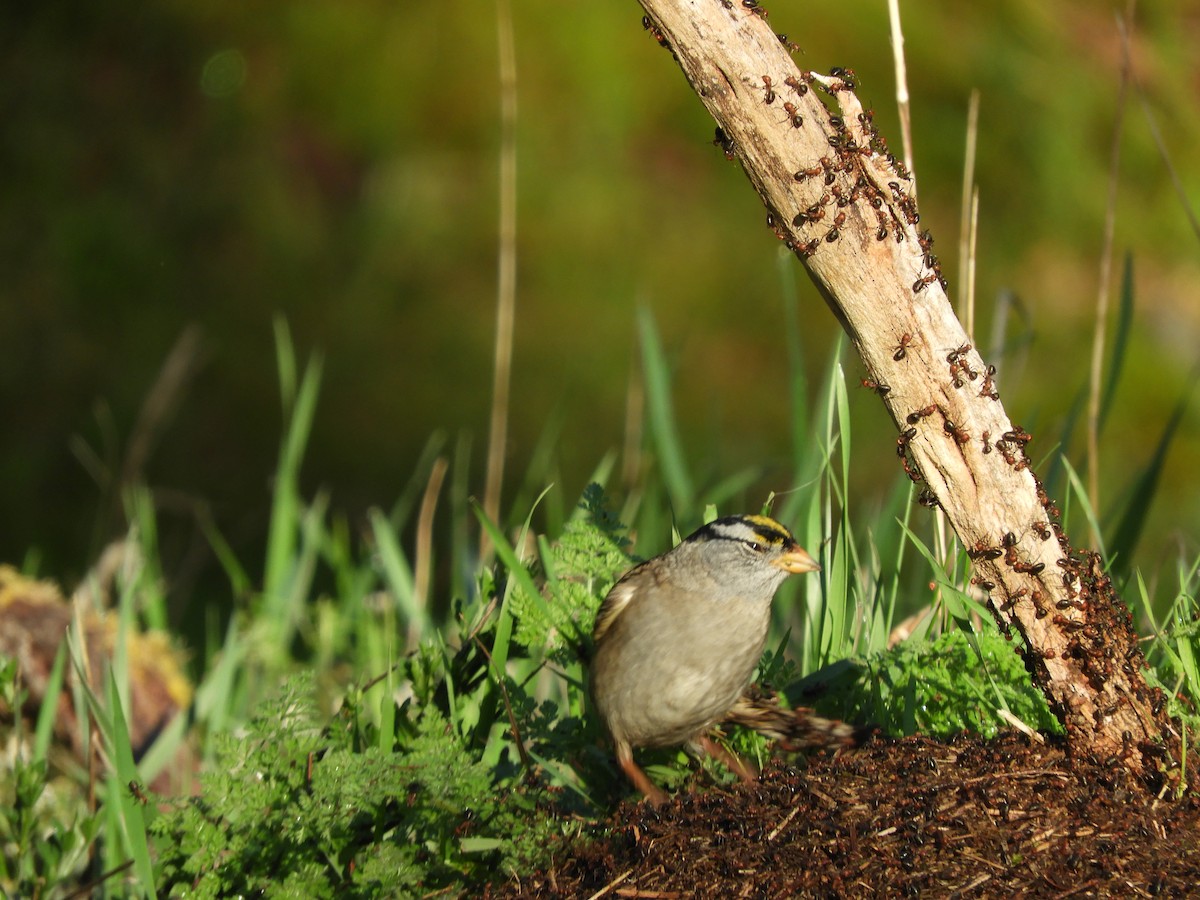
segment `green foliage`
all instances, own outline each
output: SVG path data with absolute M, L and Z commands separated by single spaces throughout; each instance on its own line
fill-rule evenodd
M 536 789 L 498 789 L 493 771 L 474 754 L 435 707 L 409 708 L 395 753 L 379 749 L 362 705 L 363 694 L 352 694 L 332 722 L 323 726 L 309 678 L 289 679 L 279 697 L 264 704 L 240 735 L 219 735 L 215 763 L 203 776 L 200 797 L 177 800 L 151 826 L 159 853 L 160 889 L 182 897 L 248 896 L 372 897 L 465 884 L 538 863 L 563 829 L 552 818 L 536 815 L 537 804 L 547 798 Z
M 1146 657 L 1150 667 L 1144 673 L 1147 683 L 1162 690 L 1170 716 L 1181 723 L 1186 748 L 1191 752 L 1200 733 L 1200 605 L 1200 556 L 1186 564 L 1181 561 L 1178 570 L 1179 587 L 1174 601 L 1161 621 L 1156 621 L 1146 586 L 1139 573 L 1136 583 L 1144 615 L 1151 624 L 1156 638 L 1146 647 Z
M 9 897 L 41 898 L 50 895 L 58 885 L 68 883 L 85 869 L 91 848 L 103 827 L 102 814 L 89 811 L 83 797 L 61 778 L 53 777 L 48 759 L 34 746 L 18 715 L 14 722 L 6 753 L 7 765 L 0 769 L 0 893 Z M 20 684 L 16 661 L 0 658 L 0 710 L 22 709 L 26 695 Z M 56 706 L 57 693 L 47 707 Z
M 95 785 L 100 811 L 62 807 L 46 814 L 49 778 L 45 760 L 54 704 L 43 706 L 31 755 L 17 757 L 7 781 L 0 777 L 0 835 L 6 840 L 2 888 L 20 896 L 38 896 L 78 879 L 90 853 L 95 876 L 118 868 L 144 888 L 179 896 L 371 897 L 434 892 L 462 893 L 547 861 L 554 850 L 629 790 L 587 705 L 586 664 L 594 615 L 611 585 L 634 561 L 627 520 L 650 546 L 719 513 L 760 507 L 788 523 L 824 566 L 819 577 L 792 580 L 781 590 L 758 679 L 783 686 L 790 702 L 897 735 L 919 731 L 939 738 L 964 729 L 990 736 L 1016 719 L 1045 732 L 1058 727 L 1013 649 L 990 625 L 974 629 L 982 607 L 962 587 L 970 576 L 965 555 L 933 540 L 926 520 L 913 515 L 912 488 L 902 477 L 879 512 L 861 513 L 850 488 L 851 417 L 840 343 L 830 356 L 826 378 L 810 407 L 802 368 L 792 373 L 795 449 L 788 491 L 761 503 L 732 504 L 734 477 L 710 484 L 691 473 L 698 454 L 686 452 L 673 423 L 666 357 L 647 313 L 642 320 L 652 444 L 674 476 L 648 474 L 617 516 L 601 487 L 613 465 L 607 456 L 572 513 L 546 491 L 502 520 L 520 523 L 512 531 L 474 510 L 499 562 L 480 567 L 465 526 L 471 519 L 461 441 L 451 490 L 452 576 L 437 603 L 416 573 L 437 567 L 406 550 L 405 530 L 443 443 L 436 439 L 390 514 L 372 509 L 360 541 L 330 511 L 324 493 L 306 501 L 298 480 L 319 382 L 319 363 L 298 367 L 285 329 L 277 333 L 285 418 L 268 552 L 259 577 L 246 570 L 214 528 L 208 534 L 243 608 L 211 637 L 192 714 L 202 767 L 198 794 L 171 801 L 162 813 L 127 786 L 148 781 L 167 759 L 161 749 L 133 759 L 119 678 L 129 662 L 119 655 L 103 697 L 80 690 L 80 705 L 97 727 L 116 770 Z M 1199 562 L 1181 571 L 1177 601 L 1149 652 L 1175 712 L 1194 728 L 1186 698 L 1200 696 L 1195 601 Z M 650 777 L 672 789 L 695 777 L 695 765 L 670 748 L 638 754 Z M 131 501 L 137 524 L 130 539 L 145 543 L 146 585 L 159 583 L 152 504 L 144 493 Z M 919 636 L 886 650 L 893 621 L 927 596 L 939 598 Z M 736 752 L 760 759 L 772 750 L 763 737 L 740 729 L 728 736 Z M 1074 471 L 1065 463 L 1079 517 L 1097 523 Z M 122 629 L 133 624 L 133 593 L 121 595 Z M 165 619 L 162 593 L 152 597 L 146 618 Z M 534 513 L 557 526 L 536 533 Z M 1143 603 L 1153 624 L 1151 596 L 1143 585 Z M 529 485 L 546 483 L 545 472 L 527 475 Z M 61 685 L 66 656 L 50 679 Z
M 629 543 L 624 527 L 606 506 L 602 487 L 593 483 L 586 488 L 579 504 L 579 513 L 567 522 L 559 539 L 552 543 L 543 543 L 538 566 L 545 583 L 544 596 L 533 597 L 520 583 L 515 585 L 509 600 L 509 608 L 516 622 L 515 640 L 527 647 L 544 647 L 555 660 L 564 661 L 578 653 L 590 634 L 595 615 L 603 598 L 621 574 L 630 568 Z
M 1032 686 L 1014 646 L 993 628 L 984 628 L 970 636 L 959 630 L 948 630 L 932 641 L 910 640 L 860 661 L 850 661 L 791 686 L 785 693 L 794 702 L 804 704 L 808 695 L 820 689 L 820 695 L 812 704 L 823 714 L 878 726 L 885 734 L 896 736 L 919 732 L 940 739 L 965 730 L 989 737 L 1012 725 L 999 714 L 1002 709 L 1036 730 L 1057 733 L 1061 730 L 1040 692 Z

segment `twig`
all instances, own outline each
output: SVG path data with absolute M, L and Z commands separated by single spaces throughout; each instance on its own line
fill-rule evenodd
M 131 859 L 111 869 L 88 883 L 65 895 L 63 900 L 72 900 L 89 896 L 106 881 L 112 878 L 131 867 L 135 862 Z
M 633 869 L 629 869 L 612 880 L 606 885 L 598 891 L 591 895 L 587 900 L 598 900 L 627 879 L 633 873 Z
M 926 504 L 940 507 L 971 559 L 976 583 L 1001 627 L 1016 629 L 1026 641 L 1027 664 L 1076 748 L 1102 758 L 1118 758 L 1135 774 L 1160 765 L 1145 748 L 1161 742 L 1176 759 L 1180 742 L 1138 671 L 1145 664 L 1128 619 L 1097 556 L 1073 550 L 1058 524 L 1060 514 L 1034 473 L 1026 447 L 1033 437 L 1011 422 L 994 384 L 995 370 L 985 362 L 956 318 L 928 238 L 921 230 L 909 172 L 890 155 L 859 100 L 853 70 L 837 69 L 826 76 L 800 70 L 757 5 L 687 0 L 641 0 L 655 42 L 667 47 L 718 126 L 717 144 L 727 157 L 738 159 L 765 206 L 770 229 L 797 256 L 849 336 L 899 433 L 894 450 L 908 476 L 920 482 Z M 833 110 L 817 93 L 829 94 Z
M 505 673 L 496 666 L 492 657 L 486 646 L 479 638 L 475 636 L 474 640 L 477 646 L 487 659 L 489 666 L 493 671 L 496 683 L 500 690 L 509 720 L 511 731 L 523 768 L 527 773 L 532 772 L 532 763 L 521 737 L 515 714 L 505 682 Z
M 780 823 L 774 827 L 767 837 L 767 842 L 773 842 L 782 831 L 799 812 L 799 806 L 794 806 Z
M 123 466 L 119 488 L 127 487 L 140 478 L 146 463 L 198 367 L 202 344 L 202 329 L 194 323 L 185 327 L 168 354 L 149 393 L 143 402 L 135 425 L 132 431 Z

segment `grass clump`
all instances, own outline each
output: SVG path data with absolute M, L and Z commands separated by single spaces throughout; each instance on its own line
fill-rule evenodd
M 352 691 L 333 720 L 323 725 L 310 678 L 290 678 L 278 696 L 264 704 L 240 734 L 217 737 L 215 763 L 202 777 L 200 797 L 174 802 L 151 826 L 158 857 L 158 890 L 188 897 L 252 896 L 373 897 L 470 883 L 537 864 L 562 828 L 554 818 L 535 814 L 546 792 L 531 788 L 498 789 L 495 775 L 434 706 L 412 707 L 399 719 L 394 750 L 381 747 L 377 730 L 364 713 L 363 694 Z
M 786 693 L 800 704 L 816 690 L 820 694 L 811 702 L 820 713 L 858 723 L 871 723 L 887 735 L 896 737 L 917 733 L 940 739 L 965 731 L 992 738 L 1002 729 L 1012 727 L 1012 716 L 1039 732 L 1063 733 L 1040 691 L 1031 685 L 1020 656 L 1014 652 L 1014 645 L 992 628 L 985 627 L 970 635 L 960 630 L 947 630 L 931 640 L 914 638 L 863 659 L 851 660 L 795 684 Z

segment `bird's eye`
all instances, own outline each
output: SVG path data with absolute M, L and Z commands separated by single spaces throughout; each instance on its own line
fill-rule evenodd
M 751 550 L 757 553 L 761 553 L 764 549 L 761 543 L 752 541 L 748 541 L 747 543 Z

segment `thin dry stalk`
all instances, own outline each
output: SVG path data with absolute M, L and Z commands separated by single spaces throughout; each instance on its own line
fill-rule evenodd
M 181 399 L 198 368 L 202 347 L 202 330 L 198 325 L 190 324 L 183 331 L 173 346 L 162 366 L 151 390 L 144 400 L 131 435 L 121 474 L 120 487 L 126 487 L 139 480 L 146 464 L 174 412 L 178 409 Z
M 975 192 L 975 172 L 977 153 L 978 119 L 980 95 L 978 89 L 973 89 L 969 99 L 961 196 L 959 247 L 960 282 L 958 287 L 959 297 L 958 310 L 965 323 L 968 336 L 975 337 L 973 298 L 973 255 L 969 254 L 973 243 L 972 197 Z
M 499 224 L 498 277 L 493 386 L 483 510 L 493 522 L 498 522 L 507 444 L 516 296 L 516 199 L 517 159 L 516 155 L 517 77 L 511 6 L 510 0 L 497 0 L 499 52 L 499 81 L 501 106 L 500 131 Z M 490 558 L 492 547 L 485 531 L 481 536 L 480 557 L 485 561 Z
M 889 20 L 896 84 L 896 94 L 901 132 L 903 160 L 908 172 L 913 174 L 912 183 L 909 192 L 915 200 L 917 192 L 912 146 L 910 98 L 907 84 L 906 63 L 904 51 L 904 40 L 900 17 L 899 0 L 888 0 Z
M 1087 478 L 1089 499 L 1092 509 L 1099 513 L 1100 507 L 1099 482 L 1099 425 L 1102 397 L 1103 358 L 1110 299 L 1112 263 L 1119 172 L 1120 150 L 1124 116 L 1131 77 L 1131 55 L 1128 27 L 1121 27 L 1121 52 L 1120 79 L 1110 156 L 1109 179 L 1099 277 L 1090 371 L 1087 417 Z M 1125 13 L 1125 23 L 1131 23 L 1137 0 L 1129 0 Z M 1095 541 L 1100 535 L 1093 535 Z
M 422 500 L 418 516 L 416 533 L 413 588 L 414 602 L 422 608 L 427 607 L 432 569 L 433 524 L 438 498 L 449 464 L 444 457 L 439 456 L 434 462 Z
M 1134 80 L 1137 96 L 1151 134 L 1166 169 L 1171 179 L 1173 188 L 1194 235 L 1200 240 L 1200 222 L 1187 191 L 1172 160 L 1157 120 L 1140 85 Z M 1118 20 L 1118 27 L 1124 41 L 1128 42 L 1128 30 L 1123 22 Z
M 966 287 L 966 326 L 968 334 L 974 339 L 975 328 L 976 271 L 979 200 L 979 191 L 977 185 L 972 191 L 968 231 L 968 240 L 966 262 L 966 275 L 964 279 Z

